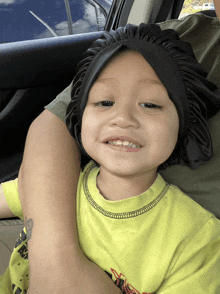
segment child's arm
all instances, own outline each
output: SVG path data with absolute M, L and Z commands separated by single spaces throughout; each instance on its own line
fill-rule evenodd
M 70 135 L 65 124 L 53 114 L 46 109 L 32 124 L 29 129 L 26 141 L 24 155 L 18 178 L 18 189 L 27 230 L 28 246 L 28 254 L 30 270 L 30 294 L 37 293 L 50 293 L 55 288 L 57 293 L 91 293 L 121 293 L 107 274 L 96 265 L 88 261 L 82 253 L 79 246 L 76 225 L 75 204 L 77 187 L 80 170 L 80 158 L 75 140 Z
M 0 219 L 16 217 L 11 211 L 6 200 L 3 189 L 2 185 L 0 183 Z

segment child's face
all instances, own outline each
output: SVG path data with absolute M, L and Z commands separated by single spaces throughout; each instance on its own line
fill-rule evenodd
M 151 171 L 156 172 L 158 166 L 167 160 L 172 153 L 177 142 L 179 126 L 179 120 L 177 111 L 173 103 L 169 98 L 167 91 L 157 76 L 153 69 L 139 52 L 129 50 L 121 53 L 113 58 L 102 71 L 93 85 L 89 93 L 87 104 L 84 111 L 82 121 L 82 141 L 84 148 L 90 157 L 100 164 L 100 173 L 102 168 L 118 175 L 130 176 Z M 136 152 L 127 152 L 127 149 L 120 146 L 114 146 L 105 143 L 106 139 L 110 137 L 119 137 L 126 136 L 138 142 L 142 147 Z M 102 101 L 107 101 L 109 102 L 99 103 Z

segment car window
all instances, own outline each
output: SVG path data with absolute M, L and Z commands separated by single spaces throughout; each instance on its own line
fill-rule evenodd
M 195 13 L 199 11 L 206 10 L 215 10 L 215 9 L 214 5 L 213 0 L 202 0 L 198 1 L 194 0 L 185 0 L 183 6 L 181 13 L 180 12 L 179 18 L 181 18 L 193 13 Z
M 53 37 L 59 37 L 74 34 L 79 34 L 103 30 L 106 22 L 106 18 L 110 10 L 113 0 L 0 0 L 0 43 L 5 43 Z

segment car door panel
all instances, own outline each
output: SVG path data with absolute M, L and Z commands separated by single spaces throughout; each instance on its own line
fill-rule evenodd
M 78 35 L 56 38 L 51 38 L 38 40 L 19 42 L 1 45 L 0 68 L 0 99 L 1 103 L 0 122 L 0 136 L 1 140 L 0 149 L 0 183 L 17 177 L 22 158 L 26 136 L 30 125 L 41 112 L 44 111 L 44 106 L 48 104 L 64 89 L 69 85 L 75 73 L 77 63 L 82 59 L 82 55 L 92 43 L 95 40 L 101 36 L 103 32 L 95 32 Z

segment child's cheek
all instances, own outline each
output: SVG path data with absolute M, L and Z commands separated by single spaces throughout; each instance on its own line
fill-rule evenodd
M 82 122 L 82 128 L 81 133 L 82 143 L 86 151 L 90 156 L 90 149 L 94 147 L 94 143 L 97 138 L 98 132 L 97 127 L 98 129 L 97 121 L 96 117 L 90 112 L 88 108 L 86 108 L 83 115 Z

